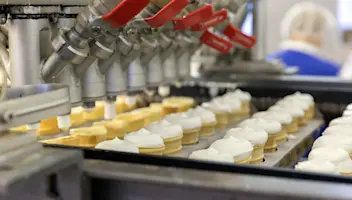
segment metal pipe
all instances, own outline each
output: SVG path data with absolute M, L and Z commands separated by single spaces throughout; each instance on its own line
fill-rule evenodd
M 265 1 L 253 0 L 253 36 L 254 36 L 261 42 L 257 43 L 255 47 L 252 50 L 252 58 L 257 60 L 264 59 L 266 55 L 266 43 L 267 39 L 266 33 L 266 29 L 265 25 L 267 21 L 267 11 L 266 6 L 267 2 Z
M 67 6 L 74 5 L 83 5 L 83 6 L 88 4 L 89 0 L 73 0 L 75 1 L 69 0 L 49 0 L 51 1 L 45 0 L 4 0 L 0 2 L 0 5 L 25 5 L 29 6 L 44 5 L 63 5 Z
M 70 63 L 64 66 L 66 67 L 57 75 L 55 79 L 53 79 L 53 82 L 58 83 L 65 84 L 69 86 L 69 89 L 71 106 L 74 107 L 81 105 L 82 98 L 81 95 L 81 83 L 80 79 L 78 75 L 74 69 L 72 64 Z M 67 30 L 69 30 L 73 25 L 74 19 L 59 19 L 59 20 L 56 25 L 58 29 Z
M 84 50 L 92 40 L 98 40 L 100 36 L 104 35 L 102 31 L 110 33 L 105 35 L 114 34 L 114 33 L 118 35 L 118 31 L 110 24 L 101 19 L 101 16 L 109 12 L 113 8 L 121 2 L 121 0 L 114 1 L 110 0 L 92 0 L 89 4 L 77 17 L 73 27 L 68 31 L 57 36 L 54 41 L 56 46 L 55 52 L 45 61 L 42 67 L 42 75 L 44 79 L 49 79 L 49 80 L 53 77 L 63 69 L 67 63 L 74 62 L 75 59 L 82 59 L 86 58 Z M 76 63 L 79 64 L 80 62 Z
M 65 67 L 65 68 L 55 80 L 54 78 L 54 82 L 68 85 L 69 87 L 70 99 L 72 107 L 78 106 L 81 104 L 82 96 L 81 87 L 81 83 L 80 79 L 76 73 L 75 72 L 72 65 L 70 64 Z
M 81 80 L 82 80 L 82 100 L 85 102 L 95 101 L 100 100 L 106 95 L 105 86 L 105 75 L 100 73 L 99 67 L 98 64 L 98 60 L 94 57 L 88 57 L 88 59 L 90 59 L 94 60 L 93 64 L 89 66 L 87 70 L 85 71 L 83 76 Z
M 120 55 L 121 56 L 119 52 L 115 52 L 113 56 L 114 61 L 108 69 L 106 73 L 106 86 L 107 96 L 116 96 L 118 95 L 126 92 L 128 88 L 128 65 L 125 66 L 121 65 L 121 59 Z
M 176 60 L 177 71 L 178 79 L 181 80 L 186 78 L 187 79 L 190 75 L 190 68 L 191 56 L 189 51 L 187 50 L 189 49 L 182 49 L 184 50 L 182 54 Z
M 146 86 L 146 78 L 145 73 L 146 75 L 146 70 L 145 66 L 143 66 L 140 60 L 140 55 L 138 55 L 138 57 L 131 62 L 128 69 L 128 88 L 130 92 L 140 91 L 144 89 Z
M 0 44 L 0 64 L 3 65 L 6 70 L 5 72 L 6 74 L 6 78 L 10 80 L 10 74 L 9 76 L 10 66 L 9 53 L 4 45 Z M 5 81 L 7 80 L 2 80 Z
M 43 23 L 47 23 L 47 19 L 14 19 L 10 21 L 9 38 L 10 53 L 11 69 L 11 76 L 12 86 L 19 86 L 31 84 L 36 84 L 41 83 L 41 79 L 39 74 L 40 68 L 40 31 L 43 26 Z
M 170 56 L 166 58 L 162 64 L 164 67 L 164 74 L 165 80 L 166 80 L 170 83 L 171 83 L 177 80 L 176 61 L 175 55 L 176 54 L 172 53 L 168 55 Z
M 151 58 L 147 65 L 147 79 L 148 87 L 155 87 L 161 85 L 164 80 L 164 76 L 162 62 L 160 56 L 160 48 L 157 53 Z

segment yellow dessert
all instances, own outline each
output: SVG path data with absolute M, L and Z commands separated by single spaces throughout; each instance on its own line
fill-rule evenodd
M 18 127 L 12 128 L 10 128 L 10 132 L 19 133 L 24 133 L 28 132 L 27 127 L 26 129 L 26 125 L 23 125 Z
M 53 117 L 48 119 L 40 121 L 40 128 L 36 131 L 37 135 L 43 135 L 56 134 L 61 132 L 61 131 L 58 127 L 57 117 Z
M 225 98 L 232 99 L 239 99 L 241 102 L 241 109 L 240 113 L 242 116 L 243 117 L 248 117 L 250 113 L 250 105 L 252 97 L 249 92 L 245 92 L 239 89 L 238 89 L 233 92 L 229 92 L 223 96 L 225 96 Z
M 160 109 L 147 107 L 148 108 L 142 108 L 132 111 L 134 113 L 138 113 L 144 116 L 145 120 L 145 126 L 146 126 L 151 123 L 154 122 L 160 121 L 163 117 L 163 111 L 161 110 Z
M 225 106 L 223 106 L 213 102 L 209 102 L 207 103 L 203 103 L 202 106 L 208 110 L 212 111 L 215 115 L 217 123 L 216 124 L 216 129 L 223 129 L 227 126 L 230 121 L 230 117 L 231 109 L 229 109 Z
M 243 114 L 241 101 L 235 98 L 233 98 L 229 96 L 224 96 L 226 97 L 222 97 L 214 98 L 212 101 L 213 104 L 218 105 L 227 111 L 228 115 L 228 120 L 231 122 L 237 122 L 241 120 L 244 116 Z
M 264 151 L 267 153 L 274 152 L 277 150 L 277 142 L 278 138 L 286 132 L 282 127 L 280 123 L 276 121 L 266 120 L 259 118 L 254 118 L 246 120 L 239 124 L 239 127 L 244 128 L 248 127 L 253 129 L 257 131 L 261 131 L 263 130 L 268 134 L 268 138 L 266 142 L 264 147 Z
M 168 122 L 172 124 L 180 125 L 182 127 L 183 131 L 182 144 L 186 145 L 190 145 L 195 144 L 199 141 L 199 133 L 201 129 L 202 123 L 200 117 L 196 116 L 189 116 L 184 113 L 178 113 L 176 114 L 171 114 L 167 115 L 164 119 Z
M 182 145 L 183 131 L 182 126 L 178 125 L 172 124 L 164 120 L 163 120 L 159 122 L 154 122 L 149 125 L 145 128 L 153 134 L 156 134 L 161 136 L 163 140 L 165 145 L 165 149 L 163 153 L 163 155 L 175 154 L 176 153 L 181 151 L 182 149 Z
M 184 114 L 187 114 L 189 116 L 196 116 L 200 117 L 202 123 L 200 131 L 200 136 L 206 137 L 214 135 L 217 123 L 216 116 L 213 112 L 202 107 L 198 106 L 197 108 L 193 109 L 191 109 Z
M 84 147 L 94 147 L 99 143 L 106 140 L 107 138 L 107 131 L 105 127 L 103 126 L 91 126 L 93 127 L 88 127 L 72 129 L 70 131 L 70 135 L 75 136 L 77 136 L 79 139 L 79 146 Z
M 263 162 L 264 158 L 264 147 L 268 139 L 268 134 L 263 130 L 256 130 L 246 127 L 244 128 L 234 128 L 229 130 L 226 134 L 224 138 L 234 137 L 235 138 L 248 140 L 252 145 L 253 146 L 253 150 L 250 162 L 252 164 L 258 164 Z
M 92 122 L 92 121 L 96 121 L 103 120 L 104 118 L 104 102 L 102 101 L 97 101 L 96 103 L 95 101 L 95 106 L 92 110 L 88 111 L 87 110 L 83 111 L 84 115 L 84 120 Z
M 211 144 L 210 148 L 212 148 L 216 150 L 221 153 L 227 153 L 231 155 L 232 155 L 234 161 L 233 162 L 237 164 L 250 164 L 252 157 L 253 148 L 252 144 L 248 141 L 244 139 L 240 139 L 230 136 L 230 137 L 223 139 L 218 140 Z
M 141 129 L 138 131 L 127 134 L 124 138 L 124 140 L 131 142 L 137 145 L 139 149 L 139 152 L 143 154 L 158 155 L 162 155 L 165 150 L 165 145 L 163 140 L 161 136 L 157 134 L 153 134 L 149 131 L 145 129 Z
M 120 139 L 124 139 L 123 138 L 127 132 L 128 126 L 129 125 L 128 122 L 121 120 L 113 120 L 111 121 L 102 121 L 93 123 L 93 126 L 103 126 L 106 128 L 107 132 L 107 139 L 109 140 L 113 139 L 117 137 Z
M 72 108 L 71 111 L 70 118 L 71 122 L 71 126 L 73 127 L 77 127 L 82 126 L 85 122 L 83 108 L 81 107 L 75 107 L 77 108 Z
M 136 109 L 137 107 L 136 103 L 128 104 L 127 105 L 126 100 L 128 97 L 126 96 L 118 96 L 116 102 L 116 112 L 119 113 L 130 111 Z
M 138 130 L 144 127 L 146 122 L 145 121 L 145 116 L 142 115 L 138 113 L 133 113 L 129 112 L 131 113 L 124 113 L 118 114 L 116 118 L 114 119 L 126 121 L 128 124 L 127 132 L 133 132 Z
M 50 144 L 62 145 L 71 146 L 79 146 L 80 144 L 80 138 L 77 136 L 64 136 L 62 137 L 61 137 L 53 139 L 46 140 L 42 140 L 41 143 Z
M 166 116 L 167 115 L 164 110 L 162 103 L 151 103 L 149 106 L 149 108 L 155 109 L 161 111 L 162 115 L 162 117 Z
M 192 98 L 184 97 L 171 97 L 163 100 L 162 103 L 164 110 L 165 113 L 168 114 L 173 113 L 186 112 L 186 111 L 194 106 L 195 102 Z

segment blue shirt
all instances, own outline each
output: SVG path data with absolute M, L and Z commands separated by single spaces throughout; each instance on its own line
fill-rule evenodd
M 298 75 L 321 76 L 337 76 L 339 72 L 339 68 L 338 64 L 336 64 L 330 61 L 314 55 L 299 51 L 291 50 L 284 50 L 269 56 L 268 60 L 278 59 L 282 62 L 288 67 L 298 67 L 299 69 Z

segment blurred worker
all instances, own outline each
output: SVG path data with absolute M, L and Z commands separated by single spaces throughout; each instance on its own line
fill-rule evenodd
M 337 21 L 333 15 L 325 8 L 318 4 L 307 2 L 302 2 L 293 6 L 286 14 L 281 25 L 281 35 L 284 40 L 281 44 L 281 50 L 269 56 L 269 60 L 279 59 L 288 67 L 296 66 L 299 70 L 298 74 L 301 75 L 324 76 L 334 76 L 338 75 L 339 65 L 328 59 L 322 55 L 322 49 L 326 42 L 331 39 L 332 34 L 328 34 L 331 30 L 335 31 L 337 36 L 338 29 L 337 28 Z M 336 53 L 331 50 L 331 54 Z

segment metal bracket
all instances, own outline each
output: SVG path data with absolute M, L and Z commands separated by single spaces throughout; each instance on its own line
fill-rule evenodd
M 64 115 L 70 113 L 71 109 L 70 99 L 69 94 L 69 90 L 67 86 L 56 84 L 39 84 L 41 85 L 26 86 L 14 88 L 9 88 L 7 92 L 7 96 L 5 100 L 1 102 L 0 107 L 0 118 L 3 120 L 0 120 L 0 131 L 3 131 L 13 127 L 35 122 L 55 116 L 59 116 Z

